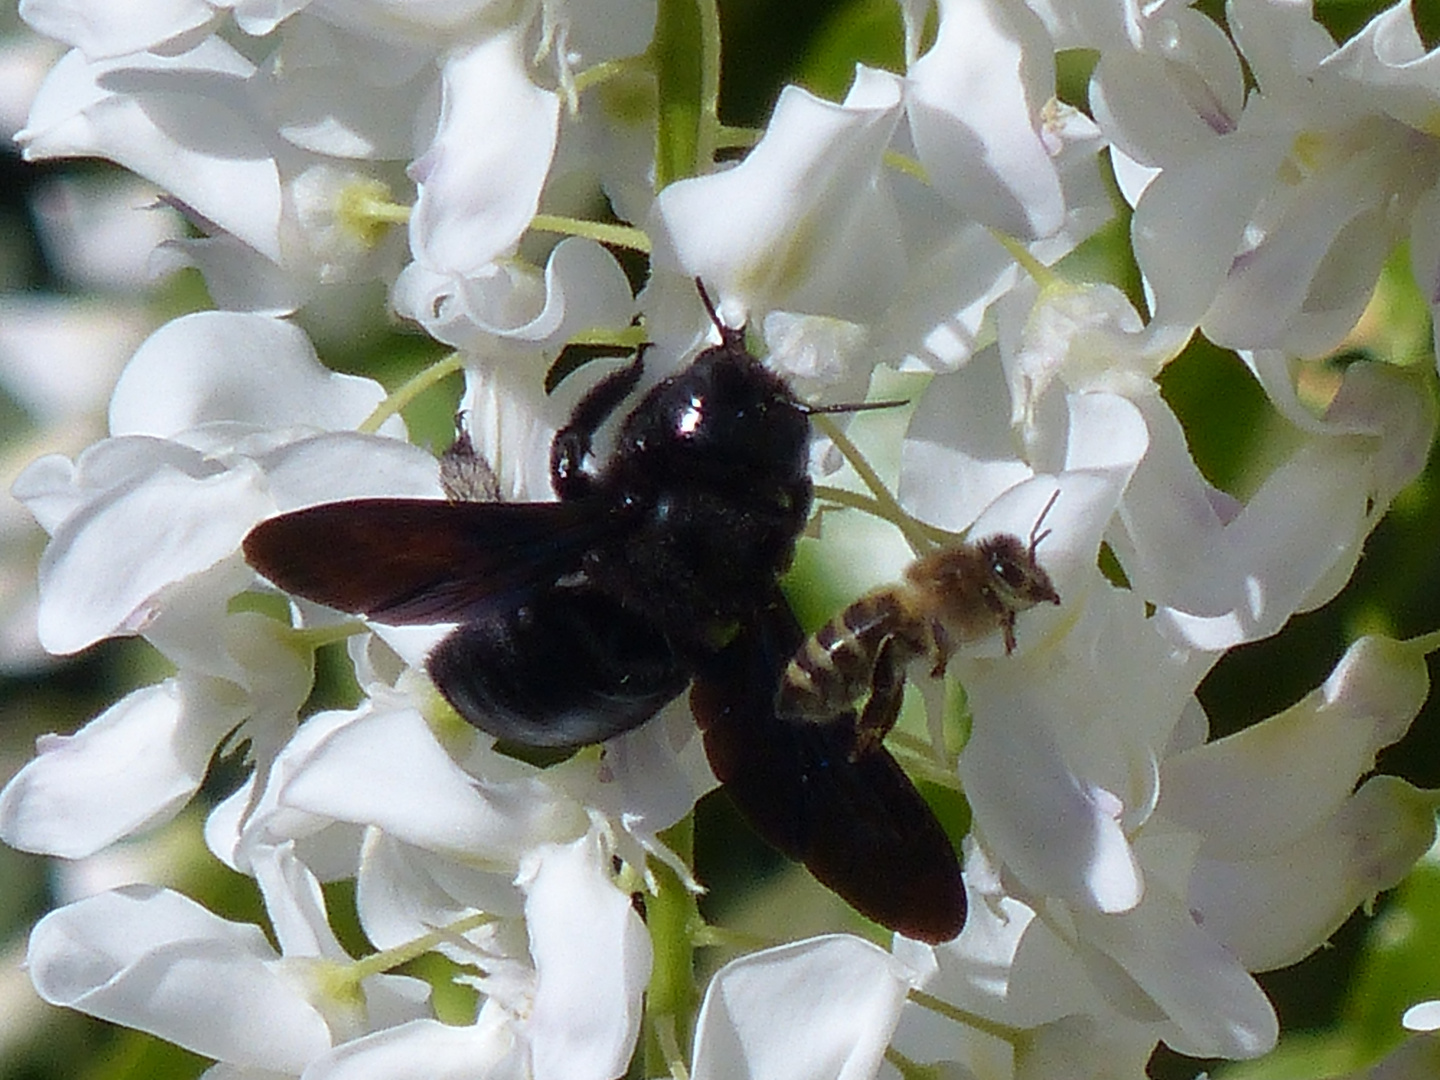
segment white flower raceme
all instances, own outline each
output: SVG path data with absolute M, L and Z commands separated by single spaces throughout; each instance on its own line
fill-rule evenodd
M 1001 230 L 1032 242 L 1047 263 L 1067 253 L 1111 215 L 1093 159 L 1101 144 L 1087 118 L 1053 102 L 1053 54 L 1041 23 L 1020 5 L 997 0 L 975 6 L 941 4 L 939 38 L 904 78 L 860 65 L 846 100 L 837 106 L 791 86 L 784 90 L 762 140 L 741 164 L 671 185 L 659 194 L 651 221 L 657 270 L 701 277 L 733 307 L 733 321 L 763 315 L 777 368 L 839 399 L 861 387 L 875 358 L 935 370 L 952 370 L 971 354 L 987 307 L 1014 284 L 1018 272 L 1013 257 L 989 230 Z M 810 339 L 848 342 L 849 350 L 816 371 Z M 886 154 L 914 152 L 925 181 L 891 168 Z M 832 333 L 834 319 L 855 325 L 848 335 Z M 657 274 L 661 290 L 677 287 Z
M 1371 637 L 1356 643 L 1321 689 L 1283 713 L 1224 740 L 1203 743 L 1202 716 L 1187 689 L 1205 668 L 1205 658 L 1172 654 L 1167 669 L 1136 646 L 1147 638 L 1166 649 L 1132 600 L 1092 595 L 1088 612 L 1062 641 L 1033 650 L 1009 669 L 973 667 L 966 683 L 977 719 L 975 733 L 961 760 L 961 775 L 974 810 L 976 843 L 965 862 L 971 893 L 970 921 L 956 942 L 936 948 L 927 992 L 990 1023 L 1024 1030 L 1064 1023 L 1109 1030 L 1116 1046 L 1128 1042 L 1131 1067 L 1109 1075 L 1138 1075 L 1157 1038 L 1186 1053 L 1204 1057 L 1252 1057 L 1273 1046 L 1277 1027 L 1269 1002 L 1247 973 L 1290 964 L 1322 943 L 1357 905 L 1394 884 L 1434 840 L 1434 796 L 1384 776 L 1354 787 L 1382 747 L 1401 737 L 1428 692 L 1423 653 L 1417 646 Z M 995 1052 L 995 1038 L 918 1011 L 900 1029 L 897 1046 L 916 1061 L 964 1060 Z M 1085 841 L 1057 812 L 1035 812 L 1035 800 L 1052 801 L 1057 782 L 1020 758 L 1054 746 L 1054 760 L 1112 822 L 1115 836 Z M 1154 683 L 1150 711 L 1122 715 L 1100 687 Z M 1011 1046 L 1013 1076 L 1043 1075 L 1024 1059 L 1037 1050 L 1027 1042 Z M 898 955 L 923 970 L 923 947 L 905 941 Z M 1128 669 L 1091 673 L 1097 653 Z M 1104 629 L 1091 625 L 1106 606 L 1112 609 Z
M 78 901 L 46 916 L 33 931 L 27 961 L 37 988 L 44 999 L 146 1031 L 232 1066 L 296 1077 L 336 1043 L 352 1039 L 376 1024 L 389 1026 L 422 1016 L 428 1009 L 429 986 L 416 978 L 379 974 L 352 979 L 347 971 L 349 961 L 330 930 L 317 882 L 288 852 L 280 851 L 259 878 L 282 951 L 277 956 L 259 927 L 225 921 L 179 893 L 146 886 L 129 886 Z
M 39 609 L 40 641 L 53 652 L 72 653 L 113 634 L 143 634 L 178 667 L 176 676 L 129 695 L 75 735 L 42 739 L 41 754 L 13 779 L 0 797 L 0 834 L 13 846 L 77 858 L 174 815 L 198 788 L 214 751 L 238 726 L 263 760 L 287 740 L 310 687 L 309 660 L 287 644 L 282 626 L 258 614 L 226 613 L 229 600 L 254 580 L 238 553 L 239 542 L 253 524 L 275 512 L 343 493 L 439 493 L 431 457 L 396 439 L 360 436 L 350 431 L 379 404 L 384 391 L 369 380 L 334 374 L 320 365 L 303 333 L 287 324 L 255 315 L 202 313 L 171 322 L 147 339 L 126 367 L 110 403 L 111 435 L 72 461 L 56 456 L 39 459 L 16 483 L 16 493 L 52 536 L 42 561 Z M 356 453 L 368 458 L 368 469 L 353 469 Z M 117 754 L 133 764 L 117 772 Z M 404 431 L 395 419 L 386 430 Z
M 910 424 L 900 478 L 900 497 L 910 511 L 945 528 L 964 529 L 987 504 L 1029 472 L 1127 467 L 1114 517 L 1101 528 L 1137 593 L 1160 608 L 1159 619 L 1177 641 L 1212 651 L 1272 634 L 1294 613 L 1324 604 L 1348 578 L 1362 543 L 1398 490 L 1419 474 L 1435 430 L 1435 408 L 1418 378 L 1381 363 L 1349 365 L 1340 389 L 1321 416 L 1309 411 L 1296 397 L 1299 366 L 1272 352 L 1248 358 L 1277 410 L 1295 428 L 1295 449 L 1243 506 L 1208 483 L 1191 458 L 1184 434 L 1153 379 L 1170 355 L 1165 336 L 1143 326 L 1121 294 L 1108 287 L 1075 288 L 1058 284 L 1043 290 L 1017 289 L 998 306 L 1000 368 L 985 354 L 959 372 L 935 379 Z
M 1109 136 L 1134 209 L 1133 236 L 1136 255 L 1154 297 L 1156 323 L 1168 327 L 1201 326 L 1212 341 L 1238 349 L 1277 349 L 1311 357 L 1335 348 L 1363 312 L 1386 258 L 1408 238 L 1416 281 L 1432 304 L 1440 274 L 1440 234 L 1435 227 L 1440 151 L 1434 119 L 1440 102 L 1430 71 L 1437 53 L 1425 53 L 1407 0 L 1384 11 L 1340 48 L 1303 5 L 1269 0 L 1231 0 L 1226 13 L 1235 48 L 1202 16 L 1170 4 L 1140 20 L 1140 48 L 1131 43 L 1104 51 L 1091 88 L 1097 117 Z M 1247 100 L 1236 47 L 1259 85 Z
M 108 158 L 153 181 L 187 211 L 206 237 L 170 242 L 155 263 L 157 272 L 188 264 L 200 266 L 215 297 L 226 307 L 283 314 L 305 303 L 324 285 L 377 279 L 390 285 L 405 259 L 385 227 L 395 220 L 393 200 L 414 197 L 409 254 L 423 268 L 458 285 L 511 256 L 536 212 L 557 145 L 562 99 L 574 96 L 574 68 L 643 52 L 654 26 L 654 0 L 620 0 L 603 6 L 579 5 L 573 15 L 562 3 L 415 5 L 362 2 L 257 6 L 192 2 L 145 6 L 144 19 L 116 18 L 108 5 L 87 0 L 27 0 L 21 12 L 33 26 L 76 46 L 51 72 L 18 139 L 31 159 L 88 155 Z M 548 79 L 538 58 L 553 58 Z

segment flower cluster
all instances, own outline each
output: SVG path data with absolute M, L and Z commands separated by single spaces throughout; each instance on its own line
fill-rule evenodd
M 814 448 L 823 513 L 814 563 L 842 567 L 853 593 L 898 576 L 915 532 L 1031 535 L 1064 603 L 1020 615 L 1017 650 L 983 640 L 950 662 L 974 721 L 959 758 L 946 751 L 944 687 L 916 675 L 933 735 L 912 762 L 963 792 L 973 817 L 963 856 L 970 920 L 949 944 L 827 936 L 742 956 L 712 978 L 699 1012 L 652 1025 L 672 1073 L 695 1076 L 861 1077 L 928 1064 L 979 1077 L 1140 1076 L 1158 1041 L 1196 1057 L 1253 1058 L 1275 1045 L 1277 1017 L 1253 976 L 1318 948 L 1355 907 L 1397 882 L 1433 841 L 1436 795 L 1369 771 L 1427 699 L 1426 643 L 1362 636 L 1309 697 L 1239 734 L 1211 742 L 1196 686 L 1227 649 L 1266 637 L 1340 591 L 1374 525 L 1426 461 L 1437 423 L 1429 386 L 1413 368 L 1356 361 L 1318 401 L 1312 376 L 1361 318 L 1385 263 L 1405 241 L 1418 291 L 1440 305 L 1440 90 L 1406 2 L 1387 9 L 1343 46 L 1289 0 L 1230 0 L 1224 25 L 1182 4 L 1083 0 L 897 0 L 898 70 L 859 65 L 842 102 L 786 86 L 758 139 L 718 125 L 716 12 L 706 1 L 692 39 L 672 0 L 174 1 L 21 0 L 30 26 L 71 46 L 39 91 L 19 140 L 29 158 L 106 157 L 158 186 L 199 234 L 160 243 L 150 268 L 199 267 L 218 308 L 166 322 L 131 356 L 109 400 L 109 435 L 74 457 L 40 457 L 13 489 L 50 537 L 40 568 L 39 641 L 65 655 L 115 635 L 143 636 L 175 673 L 127 695 L 72 736 L 49 736 L 0 796 L 0 838 L 23 850 L 82 860 L 172 820 L 196 796 L 214 755 L 243 747 L 252 771 L 206 818 L 208 850 L 258 885 L 274 935 L 223 919 L 178 892 L 140 883 L 77 899 L 42 918 L 30 939 L 29 974 L 44 999 L 158 1035 L 215 1060 L 210 1078 L 518 1077 L 608 1080 L 626 1072 L 647 1015 L 646 986 L 673 946 L 633 902 L 667 872 L 698 888 L 665 834 L 714 784 L 683 695 L 641 728 L 544 769 L 503 754 L 444 705 L 425 676 L 424 658 L 448 628 L 367 625 L 275 590 L 244 563 L 240 541 L 262 519 L 310 505 L 371 495 L 443 498 L 435 457 L 408 441 L 397 393 L 326 368 L 294 317 L 339 303 L 391 309 L 456 351 L 430 374 L 463 367 L 467 432 L 510 501 L 550 499 L 550 441 L 593 379 L 583 372 L 547 389 L 546 373 L 567 344 L 648 342 L 646 381 L 680 369 L 714 331 L 693 289 L 697 277 L 803 399 L 833 404 L 901 390 L 914 407 L 868 413 Z M 1198 330 L 1239 354 L 1266 396 L 1286 452 L 1243 500 L 1206 480 L 1156 379 Z M 1114 218 L 1106 162 L 1128 203 L 1148 318 L 1114 285 L 1072 282 L 1052 267 Z M 466 1025 L 440 1023 L 425 982 L 392 970 L 428 951 L 443 955 L 480 1002 Z M 344 640 L 362 696 L 355 707 L 306 715 L 317 647 Z M 371 955 L 350 957 L 333 931 L 321 885 L 351 879 Z M 1088 113 L 1056 98 L 1056 53 L 1095 53 Z M 648 252 L 650 277 L 638 298 L 612 248 Z M 665 96 L 698 68 L 699 110 Z

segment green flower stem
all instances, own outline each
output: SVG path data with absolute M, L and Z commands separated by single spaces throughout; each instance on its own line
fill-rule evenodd
M 1022 1030 L 1011 1026 L 997 1023 L 980 1016 L 958 1008 L 934 996 L 914 988 L 908 994 L 909 1000 L 956 1023 L 969 1027 L 1015 1044 L 1024 1034 Z
M 992 228 L 991 234 L 1042 289 L 1048 289 L 1069 284 L 1063 278 L 1038 260 L 1022 242 Z
M 625 225 L 595 222 L 582 219 L 546 214 L 537 214 L 532 218 L 530 227 L 536 230 L 586 238 L 610 245 L 626 248 L 648 254 L 651 250 L 651 240 L 643 230 Z
M 313 651 L 327 645 L 337 643 L 364 632 L 368 629 L 364 623 L 357 621 L 349 621 L 327 626 L 309 627 L 292 631 L 292 639 L 297 647 Z
M 669 867 L 655 859 L 651 868 L 658 889 L 646 901 L 646 920 L 652 942 L 654 960 L 647 996 L 646 1076 L 675 1075 L 677 1065 L 683 1074 L 685 1049 L 675 1033 L 691 1031 L 700 998 L 694 975 L 694 930 L 702 924 L 694 895 Z M 662 834 L 661 840 L 687 863 L 693 856 L 693 816 L 688 816 Z
M 709 170 L 719 138 L 718 107 L 720 72 L 720 34 L 718 10 L 714 0 L 660 0 L 651 55 L 655 66 L 658 88 L 656 190 L 680 179 Z
M 960 538 L 956 535 L 920 522 L 904 510 L 860 451 L 831 418 L 822 414 L 812 415 L 811 421 L 820 433 L 832 441 L 874 497 L 874 505 L 863 505 L 855 495 L 832 487 L 816 487 L 827 499 L 866 510 L 898 527 L 917 555 Z
M 885 1052 L 885 1060 L 899 1072 L 904 1080 L 940 1080 L 942 1073 L 939 1066 L 921 1064 L 903 1054 L 892 1046 L 887 1048 Z
M 936 750 L 928 740 L 920 739 L 905 732 L 891 731 L 886 738 L 887 746 L 912 777 L 918 777 L 947 789 L 963 793 L 963 788 L 954 770 L 954 761 L 943 766 L 935 761 Z
M 417 374 L 390 394 L 358 427 L 359 432 L 369 434 L 376 433 L 386 420 L 406 406 L 424 391 L 462 368 L 463 362 L 461 355 L 457 352 L 449 355 Z
M 458 937 L 471 930 L 495 921 L 496 917 L 486 913 L 477 913 L 420 936 L 400 946 L 374 953 L 345 967 L 346 978 L 357 986 L 364 978 L 388 972 L 435 949 L 440 944 L 453 941 Z

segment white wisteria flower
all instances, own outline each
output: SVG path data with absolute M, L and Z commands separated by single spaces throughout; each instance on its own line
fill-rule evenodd
M 1423 647 L 1374 637 L 1357 641 L 1322 687 L 1294 707 L 1232 737 L 1205 743 L 1202 713 L 1189 693 L 1208 661 L 1166 645 L 1131 600 L 1117 595 L 1108 604 L 1098 595 L 1064 642 L 1034 650 L 1007 671 L 995 664 L 966 678 L 978 724 L 960 767 L 975 814 L 974 842 L 965 861 L 972 910 L 965 931 L 951 944 L 936 947 L 925 991 L 975 1019 L 973 1031 L 934 1010 L 912 1009 L 895 1044 L 907 1057 L 928 1062 L 1014 1055 L 1006 1075 L 1043 1076 L 1028 1054 L 1047 1062 L 1056 1049 L 1043 1039 L 997 1039 L 988 1025 L 1029 1032 L 1058 1025 L 1062 1041 L 1109 1031 L 1092 1049 L 1091 1067 L 1122 1048 L 1131 1065 L 1109 1074 L 1138 1076 L 1157 1039 L 1195 1057 L 1253 1057 L 1273 1047 L 1278 1028 L 1269 1001 L 1247 973 L 1291 964 L 1321 944 L 1359 904 L 1395 884 L 1435 839 L 1435 796 L 1385 776 L 1355 786 L 1380 749 L 1401 737 L 1428 693 Z M 1068 786 L 1080 790 L 1110 828 L 1085 837 L 1061 807 L 1035 807 Z M 1123 714 L 1103 689 L 1119 680 L 1152 686 L 1149 711 Z M 1041 778 L 1037 765 L 1022 760 L 1049 746 L 1061 775 Z M 924 971 L 926 947 L 897 938 L 898 956 Z M 1127 669 L 1092 670 L 1098 654 Z M 1078 1047 L 1067 1047 L 1071 1060 L 1088 1060 Z
M 1111 141 L 1119 175 L 1135 208 L 1132 232 L 1136 256 L 1153 294 L 1156 324 L 1166 327 L 1200 326 L 1212 341 L 1239 349 L 1276 349 L 1314 357 L 1333 349 L 1358 320 L 1372 294 L 1383 263 L 1407 239 L 1417 285 L 1433 305 L 1440 274 L 1440 236 L 1435 227 L 1440 158 L 1434 121 L 1438 100 L 1432 72 L 1437 53 L 1424 50 L 1407 0 L 1386 9 L 1342 47 L 1312 17 L 1309 5 L 1266 0 L 1230 0 L 1226 15 L 1234 46 L 1203 15 L 1169 4 L 1138 20 L 1134 40 L 1104 50 L 1091 87 L 1096 117 Z M 1257 83 L 1247 97 L 1237 51 Z
M 672 184 L 659 193 L 650 225 L 655 241 L 656 291 L 677 289 L 667 270 L 702 278 L 725 299 L 732 322 L 761 318 L 776 368 L 795 378 L 797 387 L 840 401 L 863 391 L 875 360 L 929 370 L 952 370 L 972 354 L 987 307 L 1014 285 L 1019 273 L 1013 255 L 992 230 L 1030 242 L 1043 262 L 1057 260 L 1107 220 L 1112 212 L 1095 163 L 1102 144 L 1090 120 L 1054 100 L 1053 50 L 1039 21 L 1020 5 L 998 0 L 976 6 L 941 4 L 939 37 L 904 77 L 860 65 L 844 102 L 831 103 L 792 86 L 783 91 L 762 140 L 740 165 Z M 909 156 L 922 179 L 892 167 L 890 154 Z
M 654 0 L 620 0 L 604 5 L 466 3 L 422 6 L 388 3 L 262 5 L 194 3 L 144 6 L 144 18 L 116 18 L 111 5 L 87 0 L 27 0 L 20 10 L 31 25 L 75 47 L 52 70 L 18 139 L 30 159 L 83 156 L 107 157 L 159 185 L 206 235 L 168 243 L 155 262 L 156 273 L 189 264 L 199 266 L 222 307 L 281 314 L 306 304 L 323 285 L 374 280 L 390 285 L 408 258 L 390 225 L 409 220 L 409 260 L 457 284 L 512 256 L 539 205 L 559 139 L 562 104 L 576 102 L 575 69 L 643 53 L 654 27 Z
M 384 398 L 379 384 L 324 369 L 302 331 L 259 315 L 211 312 L 182 317 L 162 327 L 141 345 L 123 373 L 110 402 L 110 435 L 72 461 L 57 455 L 39 459 L 16 482 L 15 493 L 51 535 L 40 572 L 39 637 L 50 651 L 68 655 L 115 634 L 142 634 L 178 667 L 176 676 L 131 693 L 75 735 L 42 738 L 40 755 L 11 780 L 0 799 L 0 836 L 23 849 L 78 858 L 175 815 L 198 789 L 215 749 L 239 726 L 261 760 L 275 753 L 292 732 L 312 679 L 310 661 L 287 643 L 282 625 L 257 613 L 227 612 L 228 601 L 254 581 L 237 548 L 253 524 L 277 511 L 349 493 L 439 493 L 432 457 L 394 437 L 360 436 L 353 431 Z M 357 452 L 368 459 L 364 471 L 350 468 Z M 392 417 L 386 430 L 397 436 L 404 428 Z

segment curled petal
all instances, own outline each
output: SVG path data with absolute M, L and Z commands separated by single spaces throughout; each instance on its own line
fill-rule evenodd
M 526 72 L 523 33 L 508 29 L 450 57 L 443 68 L 441 114 L 435 139 L 409 171 L 419 187 L 416 204 L 410 219 L 411 248 L 420 264 L 442 273 L 467 275 L 511 252 L 534 215 L 554 151 L 558 130 L 559 98 L 533 85 Z

